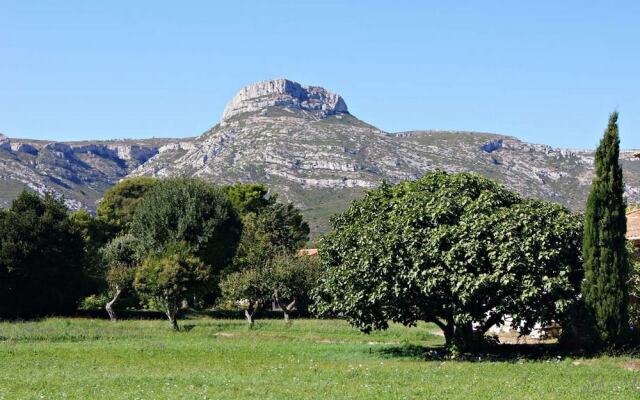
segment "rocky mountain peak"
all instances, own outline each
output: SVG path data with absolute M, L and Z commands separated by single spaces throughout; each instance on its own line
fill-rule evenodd
M 263 110 L 268 107 L 277 106 L 308 111 L 321 118 L 331 115 L 343 113 L 348 113 L 348 108 L 342 97 L 323 88 L 319 87 L 304 85 L 285 79 L 277 79 L 253 83 L 241 89 L 227 105 L 224 110 L 221 121 L 222 125 L 236 115 Z

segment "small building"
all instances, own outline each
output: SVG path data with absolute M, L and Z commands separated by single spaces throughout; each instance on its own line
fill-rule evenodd
M 304 256 L 315 257 L 319 255 L 318 250 L 319 249 L 314 248 L 311 248 L 307 249 L 302 249 L 298 251 L 298 256 Z

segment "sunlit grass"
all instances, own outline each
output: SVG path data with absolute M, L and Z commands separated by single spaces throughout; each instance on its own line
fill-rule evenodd
M 552 358 L 534 361 L 513 359 L 506 361 L 426 361 L 424 355 L 427 348 L 437 348 L 442 342 L 434 326 L 422 324 L 415 328 L 393 326 L 387 331 L 364 336 L 343 321 L 329 320 L 295 320 L 290 326 L 279 320 L 259 320 L 251 331 L 242 320 L 224 320 L 199 317 L 182 321 L 183 332 L 172 332 L 167 322 L 158 320 L 125 320 L 114 324 L 104 320 L 55 318 L 32 322 L 0 322 L 0 398 L 149 399 L 175 398 L 198 399 L 251 398 L 255 399 L 414 398 L 463 399 L 640 398 L 640 372 L 634 370 L 634 360 L 627 357 L 587 359 Z

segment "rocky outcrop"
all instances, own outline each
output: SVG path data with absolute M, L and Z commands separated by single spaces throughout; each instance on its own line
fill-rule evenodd
M 36 147 L 27 143 L 11 143 L 11 149 L 13 152 L 17 152 L 24 153 L 32 155 L 37 155 L 39 151 Z
M 11 142 L 9 138 L 2 134 L 0 134 L 0 149 L 11 151 Z
M 503 147 L 503 139 L 495 139 L 483 144 L 481 147 L 482 151 L 483 150 L 487 153 L 491 153 Z
M 242 88 L 227 105 L 224 110 L 221 121 L 222 124 L 226 123 L 234 117 L 246 113 L 261 111 L 268 107 L 275 106 L 302 110 L 307 111 L 321 118 L 341 113 L 348 113 L 348 108 L 341 96 L 330 92 L 320 87 L 307 86 L 285 79 L 276 79 L 254 83 Z
M 165 145 L 168 141 L 159 139 L 130 141 L 122 141 L 67 143 L 17 139 L 11 139 L 0 136 L 0 194 L 0 206 L 6 206 L 18 192 L 24 188 L 40 193 L 51 192 L 56 195 L 64 196 L 66 204 L 73 209 L 82 208 L 95 209 L 96 203 L 106 189 L 157 154 L 161 146 Z

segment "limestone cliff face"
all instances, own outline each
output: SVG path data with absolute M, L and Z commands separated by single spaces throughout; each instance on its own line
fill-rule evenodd
M 65 143 L 8 138 L 2 135 L 0 139 L 0 206 L 7 206 L 14 197 L 24 188 L 40 193 L 51 192 L 56 195 L 63 196 L 68 206 L 73 209 L 84 208 L 91 210 L 95 209 L 96 203 L 106 189 L 158 153 L 160 148 L 167 141 L 159 140 L 88 142 Z
M 225 108 L 222 116 L 221 123 L 226 125 L 233 117 L 243 114 L 265 109 L 272 106 L 293 108 L 307 111 L 321 118 L 340 113 L 349 113 L 346 104 L 339 95 L 329 92 L 323 88 L 303 85 L 286 79 L 277 79 L 254 83 L 241 89 Z

